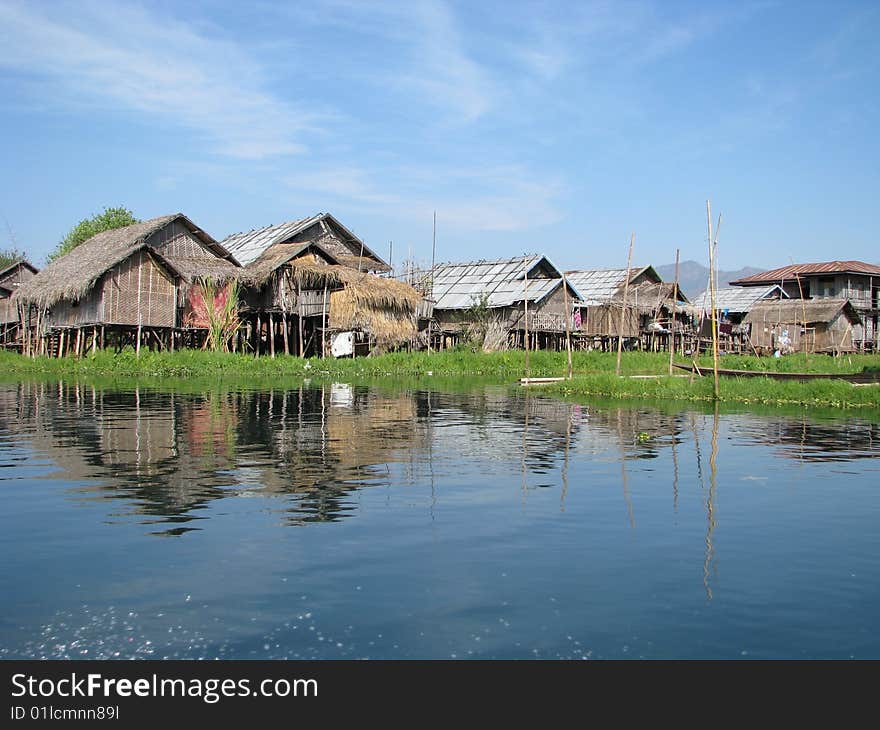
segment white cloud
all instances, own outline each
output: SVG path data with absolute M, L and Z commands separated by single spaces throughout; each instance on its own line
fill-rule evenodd
M 234 44 L 201 35 L 173 18 L 159 17 L 140 7 L 82 3 L 71 6 L 56 4 L 43 8 L 30 3 L 0 2 L 0 66 L 40 79 L 54 81 L 58 104 L 83 102 L 144 113 L 167 124 L 184 126 L 204 134 L 218 153 L 251 160 L 302 151 L 301 136 L 318 122 L 314 115 L 305 114 L 262 88 L 262 68 Z
M 392 170 L 370 172 L 361 168 L 347 166 L 328 169 L 302 170 L 294 177 L 287 177 L 284 182 L 301 197 L 312 195 L 318 200 L 334 205 L 338 204 L 408 220 L 428 220 L 435 209 L 444 226 L 458 230 L 506 232 L 524 232 L 557 222 L 561 216 L 556 203 L 563 187 L 556 179 L 543 179 L 518 165 L 486 167 L 405 167 Z

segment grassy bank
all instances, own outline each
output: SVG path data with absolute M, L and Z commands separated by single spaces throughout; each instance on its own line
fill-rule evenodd
M 170 353 L 144 352 L 139 359 L 130 350 L 117 354 L 102 352 L 80 359 L 25 358 L 13 353 L 0 353 L 0 372 L 8 376 L 43 375 L 63 377 L 78 376 L 121 378 L 215 378 L 260 381 L 300 378 L 345 378 L 355 380 L 432 377 L 436 379 L 482 377 L 512 383 L 525 373 L 525 353 L 517 351 L 486 354 L 459 350 L 436 353 L 394 353 L 375 357 L 351 359 L 301 359 L 289 356 L 254 358 L 250 356 L 192 351 Z M 615 353 L 579 352 L 573 356 L 574 379 L 541 387 L 540 392 L 569 396 L 602 396 L 621 399 L 712 401 L 712 378 L 666 377 L 669 355 L 661 353 L 628 352 L 623 354 L 622 375 L 662 375 L 654 379 L 619 378 L 614 375 Z M 721 380 L 721 401 L 748 404 L 783 404 L 815 406 L 880 408 L 880 386 L 856 387 L 843 381 L 786 382 L 760 378 Z M 722 356 L 721 366 L 736 369 L 845 373 L 880 368 L 880 356 L 848 356 L 840 358 L 796 355 L 778 359 L 743 356 Z M 562 376 L 566 369 L 566 353 L 537 352 L 529 354 L 531 376 Z M 711 358 L 702 357 L 699 364 L 711 369 Z

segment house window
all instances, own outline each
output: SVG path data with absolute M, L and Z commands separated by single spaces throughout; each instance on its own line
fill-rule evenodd
M 835 297 L 835 282 L 833 278 L 829 279 L 819 279 L 818 286 L 820 296 L 826 298 Z

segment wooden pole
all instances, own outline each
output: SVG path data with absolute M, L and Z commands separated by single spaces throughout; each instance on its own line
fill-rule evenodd
M 65 329 L 61 329 L 59 335 L 57 357 L 60 358 L 63 356 L 64 343 L 65 335 Z
M 433 213 L 432 242 L 432 256 L 430 280 L 430 295 L 433 300 L 433 292 L 436 256 L 436 209 Z M 428 351 L 432 352 L 432 317 L 428 319 L 427 336 Z
M 564 296 L 565 317 L 566 329 L 567 367 L 567 378 L 571 381 L 573 369 L 572 360 L 571 335 L 570 327 L 571 325 L 571 318 L 572 314 L 569 308 L 568 293 L 568 287 L 567 280 L 563 272 L 562 281 Z
M 137 337 L 136 344 L 136 356 L 139 357 L 141 347 L 142 331 L 142 327 L 140 323 L 137 328 L 136 337 Z
M 288 328 L 289 328 L 286 310 L 282 312 L 283 339 L 284 347 L 284 351 L 285 355 L 290 355 L 289 341 L 289 337 Z
M 715 295 L 715 243 L 713 240 L 710 200 L 707 200 L 707 216 L 710 274 L 710 290 L 712 333 L 713 357 L 714 385 L 714 397 L 717 401 L 719 397 L 718 352 L 718 341 L 717 318 Z
M 275 357 L 275 326 L 274 313 L 270 312 L 268 316 L 268 331 L 270 355 L 271 359 Z
M 93 355 L 97 350 L 97 325 L 93 325 L 92 342 L 91 351 Z
M 806 362 L 809 363 L 807 345 L 806 341 L 807 327 L 805 301 L 803 295 L 803 291 L 799 274 L 795 272 L 795 275 L 798 286 L 802 307 L 802 324 L 803 334 L 802 341 L 804 345 L 804 350 Z M 790 259 L 793 267 L 794 262 Z
M 322 358 L 326 357 L 326 334 L 328 319 L 328 286 L 325 280 L 322 302 L 322 323 L 321 346 L 321 356 Z
M 676 305 L 678 289 L 679 271 L 679 264 L 680 250 L 676 248 L 674 284 L 673 292 L 672 311 L 670 325 L 669 367 L 669 375 L 673 374 L 673 358 L 675 350 L 675 325 Z
M 101 327 L 100 340 L 100 344 L 102 351 L 105 347 L 105 325 L 102 324 Z
M 78 326 L 77 330 L 75 348 L 75 356 L 80 358 L 82 351 L 82 328 Z
M 255 357 L 260 355 L 261 348 L 262 332 L 262 326 L 261 315 L 258 310 L 256 317 L 256 327 L 255 331 L 256 335 L 255 340 Z
M 619 325 L 618 340 L 618 346 L 616 364 L 616 376 L 620 375 L 622 351 L 622 342 L 624 323 L 625 319 L 628 291 L 631 274 L 631 262 L 635 236 L 635 232 L 632 232 L 630 240 L 628 254 L 626 276 L 624 284 L 624 292 Z
M 299 356 L 301 359 L 304 355 L 303 328 L 303 311 L 302 306 L 301 285 L 299 281 L 297 281 L 297 296 L 298 318 L 298 346 Z
M 528 267 L 529 259 L 524 260 L 524 334 L 525 356 L 525 377 L 530 378 L 530 348 L 531 346 L 529 334 L 528 307 Z

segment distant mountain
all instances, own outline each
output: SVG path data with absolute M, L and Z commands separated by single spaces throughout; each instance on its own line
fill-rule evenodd
M 679 286 L 686 296 L 692 300 L 707 288 L 709 272 L 708 267 L 692 260 L 680 262 L 679 269 Z M 748 266 L 738 270 L 730 271 L 718 270 L 718 287 L 726 286 L 733 281 L 765 270 Z M 675 264 L 669 264 L 654 267 L 663 280 L 669 282 L 674 281 L 675 269 Z

